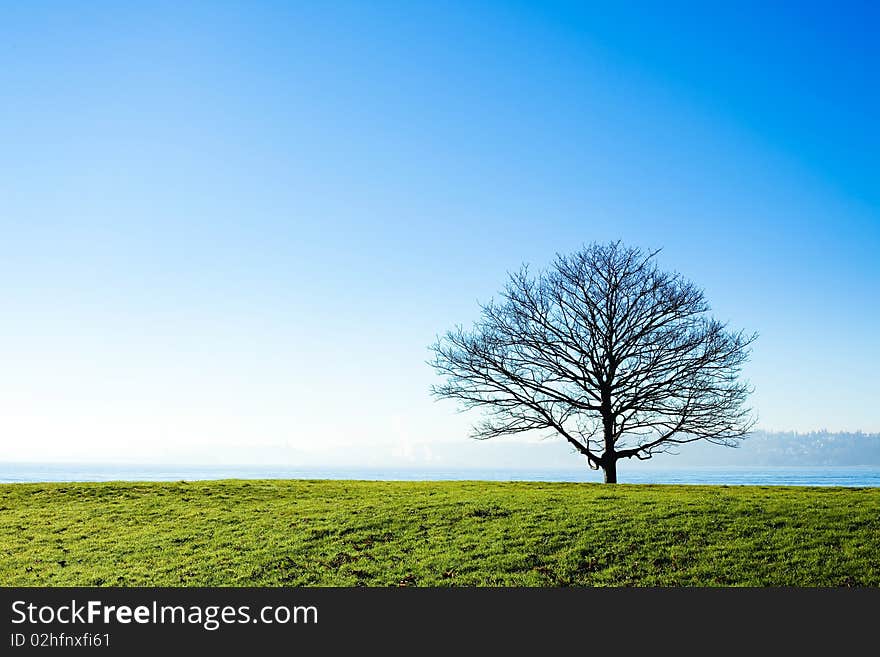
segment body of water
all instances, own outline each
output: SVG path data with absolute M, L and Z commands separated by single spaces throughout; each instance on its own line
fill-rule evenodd
M 430 481 L 453 480 L 528 481 L 601 482 L 601 474 L 587 469 L 466 469 L 315 467 L 304 468 L 272 466 L 204 466 L 0 463 L 0 483 L 131 481 L 162 481 L 234 479 L 332 479 Z M 619 483 L 658 484 L 684 484 L 875 487 L 880 486 L 880 466 L 852 467 L 731 467 L 653 468 L 619 468 Z

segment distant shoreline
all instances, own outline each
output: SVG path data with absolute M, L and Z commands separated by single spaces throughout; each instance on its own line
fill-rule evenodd
M 53 483 L 128 481 L 204 481 L 233 479 L 292 480 L 446 481 L 601 482 L 601 474 L 586 468 L 503 468 L 426 467 L 284 466 L 252 465 L 197 465 L 62 463 L 0 463 L 0 483 Z M 620 483 L 647 484 L 880 487 L 880 466 L 717 466 L 621 468 Z

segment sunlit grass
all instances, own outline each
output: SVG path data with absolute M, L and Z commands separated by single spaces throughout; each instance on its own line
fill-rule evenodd
M 23 484 L 0 485 L 0 585 L 46 585 L 287 586 L 318 585 L 521 586 L 787 585 L 802 586 L 880 585 L 880 489 L 617 485 L 560 483 L 289 481 L 272 480 L 157 483 Z

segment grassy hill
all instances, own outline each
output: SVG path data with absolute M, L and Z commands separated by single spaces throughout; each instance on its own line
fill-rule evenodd
M 819 586 L 880 585 L 880 489 L 618 485 L 547 483 L 299 481 L 269 480 L 160 483 L 24 484 L 0 485 L 0 585 L 51 585 L 284 586 L 307 585 L 529 586 L 602 585 L 774 585 Z

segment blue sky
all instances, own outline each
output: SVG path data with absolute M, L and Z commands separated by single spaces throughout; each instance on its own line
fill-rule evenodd
M 662 250 L 659 262 L 702 285 L 717 317 L 760 334 L 747 374 L 756 389 L 752 401 L 763 429 L 879 430 L 880 154 L 880 12 L 868 3 L 740 3 L 721 9 L 694 3 L 306 3 L 9 3 L 0 7 L 0 363 L 0 431 L 8 458 L 200 459 L 264 448 L 309 451 L 357 449 L 376 458 L 429 452 L 432 443 L 464 441 L 470 420 L 427 394 L 435 376 L 425 363 L 434 334 L 477 317 L 477 301 L 487 300 L 522 261 L 538 266 L 587 242 L 613 240 Z

